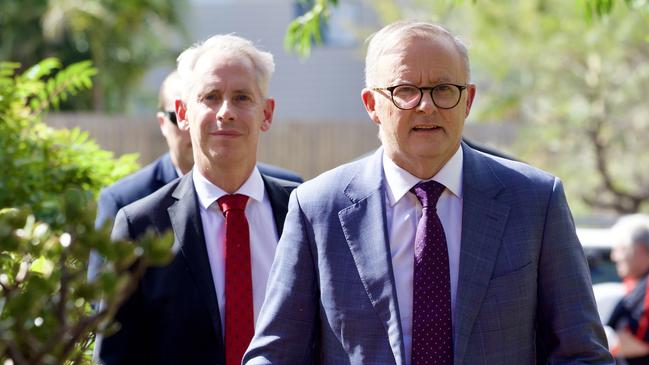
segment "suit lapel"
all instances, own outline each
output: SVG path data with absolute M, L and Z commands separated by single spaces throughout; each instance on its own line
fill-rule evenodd
M 265 175 L 261 174 L 267 194 L 268 193 L 278 236 L 281 236 L 285 219 L 288 209 L 289 191 L 278 183 L 272 178 Z
M 373 156 L 366 160 L 366 164 L 351 181 L 344 191 L 352 204 L 338 213 L 344 234 L 366 292 L 373 306 L 384 325 L 389 342 L 397 364 L 405 364 L 405 352 L 399 314 L 397 297 L 392 268 L 388 234 L 386 228 L 385 200 L 383 186 L 382 149 L 379 149 Z
M 168 208 L 169 215 L 179 248 L 179 255 L 185 259 L 188 270 L 191 274 L 210 314 L 211 321 L 218 339 L 219 346 L 223 346 L 223 340 L 219 310 L 215 289 L 213 283 L 207 250 L 205 246 L 204 235 L 195 191 L 191 173 L 185 175 L 172 195 L 177 201 Z
M 491 278 L 508 215 L 509 205 L 499 201 L 497 197 L 504 187 L 490 167 L 492 161 L 463 144 L 464 159 L 462 231 L 457 300 L 454 316 L 455 358 L 454 364 L 461 364 L 472 329 Z

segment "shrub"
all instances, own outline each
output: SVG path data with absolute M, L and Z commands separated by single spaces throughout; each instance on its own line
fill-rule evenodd
M 94 198 L 101 188 L 136 168 L 135 156 L 126 156 L 115 160 L 110 152 L 102 150 L 80 130 L 54 130 L 42 122 L 42 114 L 82 88 L 89 88 L 95 71 L 88 62 L 78 63 L 56 72 L 61 66 L 56 59 L 47 59 L 19 75 L 14 74 L 18 64 L 0 62 L 0 162 L 3 171 L 0 180 L 0 209 L 0 364 L 45 364 L 90 363 L 89 355 L 94 330 L 109 323 L 117 308 L 135 288 L 138 279 L 148 265 L 165 263 L 171 258 L 172 235 L 158 237 L 151 233 L 135 245 L 127 241 L 110 242 L 110 227 L 94 230 L 95 205 Z M 96 280 L 86 281 L 86 263 L 92 249 L 107 258 Z M 91 311 L 91 304 L 102 299 L 102 310 Z

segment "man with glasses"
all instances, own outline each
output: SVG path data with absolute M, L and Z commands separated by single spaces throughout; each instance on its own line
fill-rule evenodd
M 267 295 L 257 323 L 256 332 L 244 358 L 244 364 L 506 364 L 562 363 L 578 364 L 613 364 L 594 302 L 587 265 L 559 179 L 527 165 L 478 152 L 461 141 L 463 126 L 476 94 L 476 86 L 471 84 L 467 48 L 444 28 L 424 22 L 402 21 L 386 26 L 370 39 L 366 60 L 366 87 L 360 95 L 370 118 L 378 127 L 382 147 L 372 156 L 337 168 L 299 186 L 292 194 L 284 230 L 271 271 Z

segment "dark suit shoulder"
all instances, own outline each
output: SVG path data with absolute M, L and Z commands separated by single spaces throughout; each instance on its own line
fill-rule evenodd
M 165 168 L 164 164 L 168 164 L 171 162 L 164 160 L 169 158 L 165 155 L 155 161 L 139 170 L 119 180 L 110 186 L 102 190 L 101 194 L 111 196 L 115 201 L 119 209 L 120 208 L 152 193 L 170 181 L 160 180 L 159 176 Z
M 302 183 L 304 180 L 298 175 L 294 172 L 280 167 L 259 162 L 257 166 L 260 172 L 261 173 L 267 176 L 274 177 L 280 179 L 291 181 L 298 183 Z
M 173 196 L 179 184 L 184 180 L 184 178 L 175 180 L 152 193 L 123 207 L 118 213 L 118 218 L 115 223 L 114 231 L 125 232 L 123 227 L 117 227 L 123 224 L 128 225 L 128 230 L 130 238 L 137 238 L 149 228 L 153 228 L 160 233 L 171 227 L 167 210 L 177 199 Z M 123 220 L 119 217 L 121 213 Z M 191 183 L 191 177 L 189 183 Z
M 293 180 L 289 180 L 272 176 L 264 173 L 262 171 L 262 174 L 267 183 L 273 184 L 274 185 L 280 188 L 285 190 L 289 193 L 294 189 L 300 185 L 300 182 L 295 181 Z
M 178 179 L 169 183 L 152 193 L 125 206 L 123 209 L 128 211 L 132 215 L 137 214 L 141 215 L 154 214 L 162 214 L 157 210 L 161 209 L 165 209 L 175 201 L 173 194 L 177 187 L 183 179 Z

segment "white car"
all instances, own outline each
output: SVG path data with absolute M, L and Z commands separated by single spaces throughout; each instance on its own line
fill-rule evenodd
M 612 248 L 612 244 L 608 228 L 587 228 L 577 227 L 577 234 L 585 253 L 590 269 L 593 284 L 608 282 L 621 282 L 616 270 L 615 265 L 612 261 L 610 256 Z
M 584 250 L 590 270 L 593 286 L 594 295 L 597 303 L 599 315 L 603 323 L 607 322 L 613 310 L 619 301 L 625 295 L 625 290 L 620 278 L 617 274 L 615 266 L 610 257 L 612 245 L 608 228 L 585 228 L 577 227 L 577 234 Z

